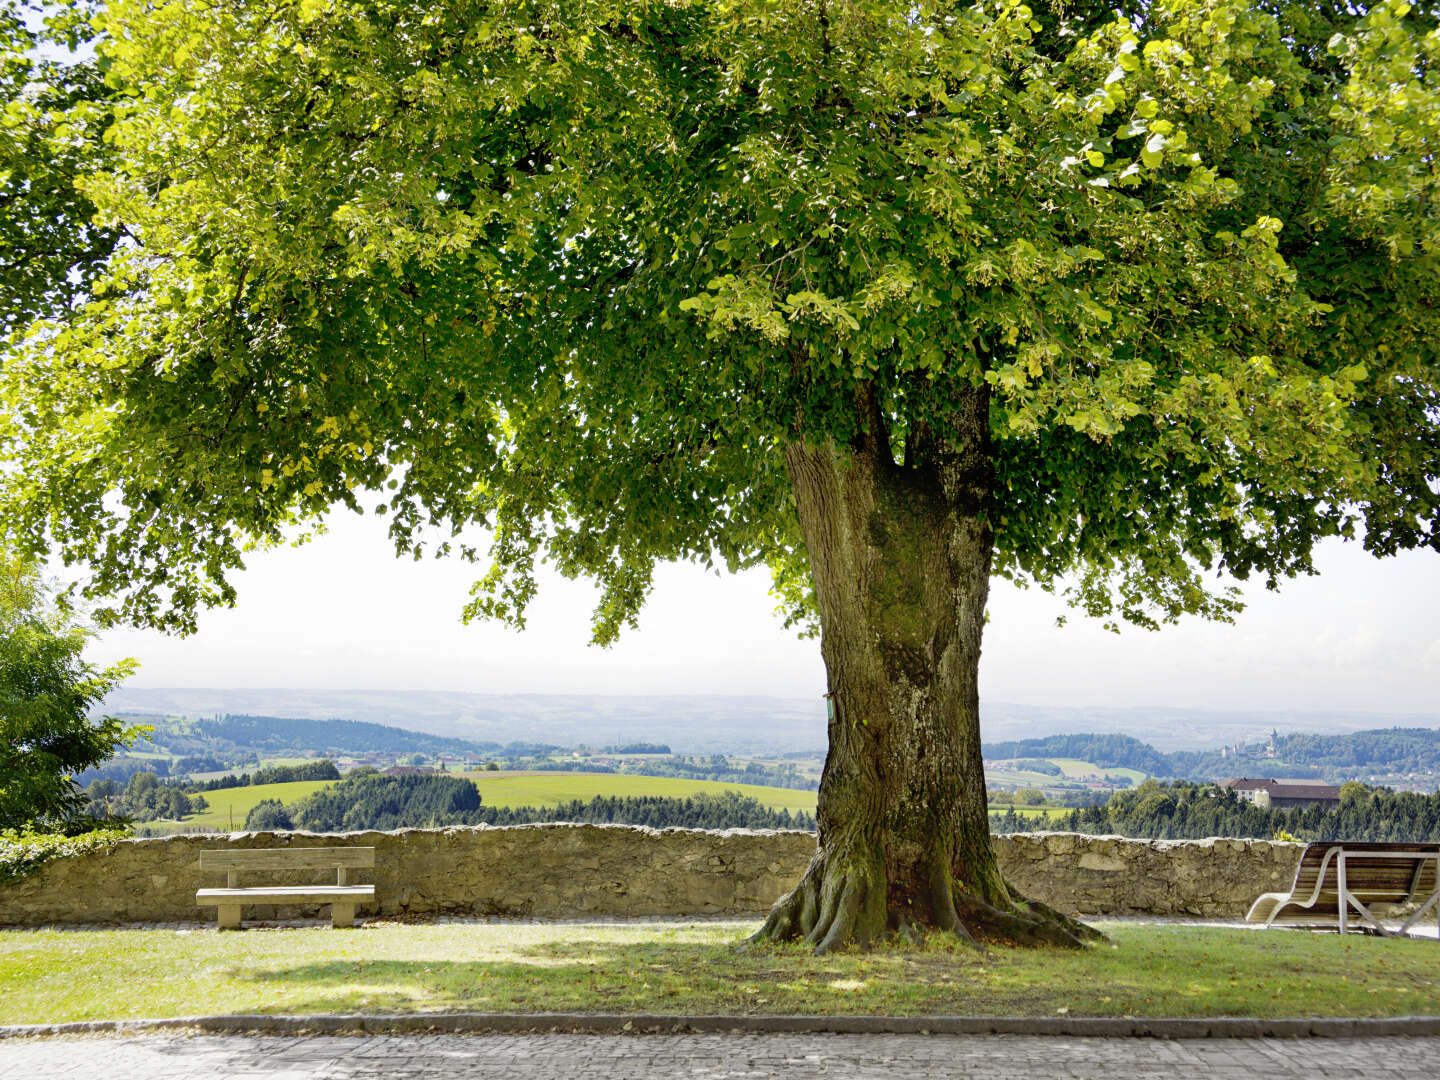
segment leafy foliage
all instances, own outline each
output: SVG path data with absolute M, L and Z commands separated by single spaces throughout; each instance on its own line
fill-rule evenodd
M 105 155 L 101 135 L 109 121 L 108 96 L 100 66 L 95 58 L 69 63 L 52 58 L 60 49 L 73 48 L 93 35 L 88 2 L 48 6 L 26 0 L 4 0 L 0 5 L 0 335 L 5 335 L 39 315 L 65 314 L 88 297 L 94 280 L 103 273 L 122 230 L 93 222 L 95 207 L 79 187 L 84 176 L 100 165 Z
M 37 872 L 45 863 L 55 858 L 109 849 L 115 842 L 129 834 L 123 826 L 89 830 L 75 835 L 28 830 L 0 829 L 0 885 L 9 884 Z
M 866 423 L 855 402 L 876 401 L 897 460 L 918 467 L 962 437 L 955 411 L 962 392 L 988 389 L 997 573 L 1061 588 L 1088 611 L 1152 625 L 1190 611 L 1226 618 L 1234 600 L 1209 585 L 1215 571 L 1270 581 L 1308 571 L 1316 539 L 1360 534 L 1376 553 L 1437 543 L 1439 274 L 1434 11 L 1393 0 L 1350 6 L 1207 0 L 1053 5 L 727 0 L 507 0 L 436 7 L 407 0 L 239 0 L 211 8 L 114 0 L 96 44 L 114 102 L 101 167 L 80 183 L 102 229 L 126 229 L 95 301 L 72 319 L 39 321 L 3 368 L 0 497 L 15 535 L 89 562 L 112 615 L 183 630 L 199 605 L 233 601 L 229 578 L 250 543 L 279 541 L 290 526 L 383 488 L 398 550 L 429 549 L 427 523 L 456 534 L 433 549 L 476 557 L 467 526 L 493 527 L 495 561 L 469 611 L 522 623 L 539 557 L 601 582 L 594 637 L 609 642 L 645 599 L 656 559 L 770 563 L 791 616 L 803 617 L 809 590 L 781 452 L 793 440 L 843 445 Z M 25 111 L 20 132 L 49 130 Z
M 162 781 L 154 772 L 138 772 L 131 775 L 123 790 L 114 781 L 98 780 L 86 789 L 91 802 L 90 811 L 94 816 L 145 822 L 163 819 L 177 821 L 191 814 L 204 811 L 209 806 L 202 795 L 187 793 L 174 783 Z
M 279 799 L 265 799 L 257 803 L 246 816 L 244 827 L 247 831 L 291 830 L 295 827 L 291 817 Z
M 84 814 L 88 801 L 73 782 L 73 775 L 102 761 L 141 732 L 112 718 L 89 719 L 90 710 L 134 668 L 132 660 L 102 670 L 84 661 L 82 652 L 91 634 L 62 607 L 52 605 L 35 566 L 0 552 L 0 829 L 16 830 L 34 826 L 61 826 Z

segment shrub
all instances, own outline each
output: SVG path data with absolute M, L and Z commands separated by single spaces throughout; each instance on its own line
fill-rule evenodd
M 72 836 L 12 829 L 0 830 L 0 884 L 12 883 L 37 872 L 47 862 L 54 858 L 110 849 L 119 840 L 129 835 L 129 829 L 124 826 L 98 829 Z

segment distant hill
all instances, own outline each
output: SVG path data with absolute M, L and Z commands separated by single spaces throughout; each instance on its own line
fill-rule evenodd
M 527 741 L 559 746 L 663 743 L 682 753 L 776 753 L 818 751 L 825 747 L 825 717 L 822 699 L 787 699 L 758 696 L 655 696 L 527 694 L 497 695 L 432 691 L 370 691 L 150 689 L 121 688 L 104 701 L 103 711 L 168 716 L 264 715 L 301 717 L 319 720 L 343 719 L 397 727 L 475 743 Z
M 1196 780 L 1239 775 L 1291 776 L 1318 775 L 1332 781 L 1356 778 L 1391 782 L 1403 778 L 1418 778 L 1440 774 L 1440 729 L 1399 727 L 1333 735 L 1296 733 L 1277 736 L 1272 753 L 1267 741 L 1247 744 L 1241 752 L 1222 757 L 1219 751 L 1179 751 L 1169 755 L 1173 776 Z
M 1090 762 L 1103 768 L 1128 768 L 1138 770 L 1152 776 L 1171 776 L 1173 767 L 1168 757 L 1149 744 L 1127 735 L 1090 733 L 1086 734 L 1056 735 L 1024 740 L 983 744 L 983 755 L 987 759 L 1046 758 L 1073 758 Z
M 983 752 L 988 759 L 1069 757 L 1089 761 L 1101 766 L 1139 769 L 1154 777 L 1207 781 L 1236 776 L 1320 777 L 1336 783 L 1355 778 L 1389 784 L 1414 781 L 1429 784 L 1440 778 L 1440 730 L 1428 728 L 1389 728 L 1333 735 L 1299 734 L 1278 735 L 1272 749 L 1268 738 L 1252 741 L 1223 753 L 1219 750 L 1160 752 L 1150 745 L 1130 736 L 1088 733 L 985 744 Z
M 563 746 L 661 742 L 679 753 L 755 754 L 824 751 L 826 724 L 822 697 L 792 698 L 730 695 L 679 695 L 489 694 L 441 691 L 266 689 L 150 689 L 122 687 L 105 700 L 104 711 L 165 716 L 253 715 L 355 720 L 476 742 L 532 741 Z M 1301 711 L 1288 712 L 1175 708 L 1047 707 L 988 701 L 982 703 L 982 731 L 986 741 L 1002 742 L 1081 732 L 1132 736 L 1163 752 L 1212 749 L 1241 740 L 1256 740 L 1276 728 L 1283 732 L 1347 733 L 1386 727 L 1440 727 L 1440 713 L 1428 716 Z
M 461 732 L 493 732 L 502 738 L 474 738 L 361 720 L 235 713 L 195 718 L 120 714 L 153 723 L 152 748 L 191 760 L 185 771 L 205 771 L 204 759 L 224 759 L 231 764 L 265 757 L 358 755 L 370 752 L 393 754 L 527 756 L 597 741 L 595 724 L 629 724 L 627 731 L 669 730 L 678 746 L 684 736 L 731 740 L 746 747 L 738 753 L 775 753 L 800 741 L 797 715 L 803 703 L 790 703 L 792 730 L 778 721 L 768 740 L 752 727 L 770 699 L 656 699 L 629 707 L 630 699 L 615 699 L 566 713 L 566 698 L 546 698 L 530 703 L 534 713 L 484 725 L 454 720 L 434 725 Z M 1163 751 L 1131 735 L 1107 732 L 1065 733 L 985 743 L 982 751 L 988 759 L 1078 759 L 1105 768 L 1129 768 L 1160 778 L 1208 781 L 1234 776 L 1316 777 L 1334 782 L 1355 779 L 1392 786 L 1434 788 L 1440 781 L 1440 730 L 1428 727 L 1392 727 L 1334 734 L 1296 733 L 1277 735 L 1272 749 L 1269 734 L 1259 732 L 1224 749 Z M 100 771 L 123 782 L 136 768 L 166 772 L 166 761 L 123 757 L 103 765 Z M 716 717 L 727 709 L 736 731 Z M 676 757 L 648 763 L 653 771 Z M 662 721 L 662 702 L 670 713 Z
M 490 755 L 502 749 L 501 744 L 445 737 L 396 727 L 359 721 L 238 715 L 205 718 L 163 717 L 120 714 L 124 719 L 144 722 L 154 730 L 136 745 L 136 751 L 176 755 L 178 772 L 212 772 L 266 758 L 357 755 L 369 754 Z M 81 783 L 101 777 L 125 781 L 134 771 L 153 771 L 163 776 L 171 774 L 168 759 L 120 755 L 81 776 Z M 536 746 L 515 743 L 514 752 L 535 752 Z
M 156 731 L 157 742 L 163 735 L 166 746 L 173 751 L 182 744 L 192 741 L 201 745 L 183 752 L 223 752 L 228 747 L 253 750 L 261 756 L 300 752 L 328 755 L 370 752 L 467 755 L 499 749 L 500 744 L 439 736 L 402 728 L 361 721 L 340 719 L 320 720 L 304 718 L 242 715 L 226 715 L 212 719 L 201 719 L 185 726 L 190 731 L 183 733 L 177 725 L 158 725 Z

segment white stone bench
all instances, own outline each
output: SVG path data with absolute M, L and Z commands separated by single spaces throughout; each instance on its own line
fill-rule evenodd
M 374 903 L 375 885 L 350 885 L 347 880 L 350 869 L 374 868 L 376 850 L 372 847 L 308 847 L 304 848 L 233 849 L 209 849 L 200 851 L 200 869 L 227 872 L 227 887 L 199 889 L 196 894 L 196 905 L 218 907 L 219 929 L 240 929 L 242 905 L 262 903 L 286 904 L 327 903 L 331 905 L 332 925 L 337 928 L 353 926 L 356 905 Z M 239 887 L 239 872 L 244 871 L 272 871 L 331 868 L 336 870 L 336 884 Z

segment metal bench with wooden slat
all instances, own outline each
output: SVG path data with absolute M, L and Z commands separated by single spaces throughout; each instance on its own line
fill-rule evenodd
M 318 903 L 331 905 L 332 926 L 339 928 L 353 926 L 357 905 L 375 902 L 375 886 L 349 884 L 348 871 L 375 867 L 374 847 L 309 847 L 236 850 L 212 849 L 200 851 L 200 869 L 227 872 L 227 887 L 197 889 L 196 902 L 198 906 L 217 906 L 219 929 L 240 929 L 242 905 L 259 903 L 292 904 Z M 240 871 L 282 871 L 332 868 L 336 871 L 336 884 L 239 887 Z
M 1304 851 L 1290 891 L 1260 895 L 1247 915 L 1247 921 L 1265 923 L 1334 922 L 1342 934 L 1348 931 L 1352 913 L 1381 936 L 1392 936 L 1371 910 L 1377 905 L 1420 904 L 1399 929 L 1402 937 L 1432 909 L 1440 926 L 1440 843 L 1372 843 L 1329 841 L 1309 844 Z

